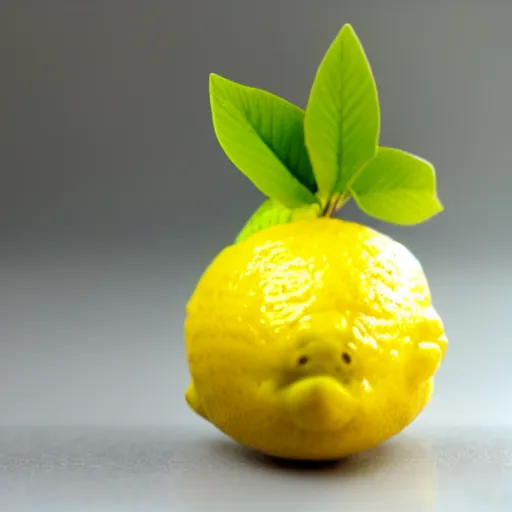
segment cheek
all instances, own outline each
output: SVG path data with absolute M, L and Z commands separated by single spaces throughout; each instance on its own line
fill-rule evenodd
M 354 364 L 352 368 L 353 380 L 360 386 L 362 395 L 375 394 L 385 394 L 404 386 L 402 359 L 396 357 L 391 354 L 378 351 L 368 351 L 356 359 L 354 357 Z

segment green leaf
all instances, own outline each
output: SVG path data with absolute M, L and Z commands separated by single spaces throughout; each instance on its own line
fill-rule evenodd
M 239 84 L 215 74 L 210 74 L 210 99 L 214 129 L 219 143 L 232 163 L 264 194 L 290 208 L 317 202 L 313 192 L 315 185 L 314 178 L 304 141 L 303 126 L 303 111 L 285 100 L 265 91 Z
M 236 238 L 234 243 L 237 243 L 246 239 L 256 232 L 273 225 L 288 223 L 292 218 L 292 210 L 284 206 L 276 201 L 271 199 L 267 199 L 262 204 L 252 215 L 242 229 Z
M 376 155 L 380 131 L 380 113 L 377 89 L 365 52 L 351 25 L 344 25 L 325 55 L 319 67 L 312 86 L 305 116 L 305 137 L 321 197 L 324 201 L 334 193 L 343 193 L 362 167 Z
M 314 204 L 295 209 L 290 209 L 272 199 L 267 199 L 262 204 L 252 215 L 247 222 L 236 238 L 235 243 L 245 240 L 257 232 L 272 226 L 291 222 L 295 220 L 318 218 L 321 214 L 321 210 L 319 204 Z
M 351 187 L 351 193 L 359 207 L 368 215 L 390 223 L 405 225 L 414 225 L 422 222 L 442 211 L 443 207 L 437 196 L 436 185 L 436 176 L 434 167 L 428 162 L 419 157 L 397 149 L 380 147 L 376 156 L 364 169 Z

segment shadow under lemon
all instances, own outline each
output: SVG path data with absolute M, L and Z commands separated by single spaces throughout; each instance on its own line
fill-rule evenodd
M 273 503 L 293 503 L 294 511 L 311 510 L 312 504 L 323 512 L 355 510 L 369 512 L 395 509 L 400 506 L 409 511 L 421 505 L 425 511 L 436 510 L 438 482 L 438 472 L 437 461 L 429 441 L 418 436 L 402 434 L 370 450 L 338 461 L 326 462 L 297 461 L 274 458 L 248 449 L 227 439 L 222 438 L 210 440 L 204 464 L 199 464 L 181 474 L 178 486 L 180 501 L 188 503 L 194 511 L 212 510 L 212 504 L 224 505 L 228 503 L 242 507 L 244 511 L 261 511 L 263 505 Z

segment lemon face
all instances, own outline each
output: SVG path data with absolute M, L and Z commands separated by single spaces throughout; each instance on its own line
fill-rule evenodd
M 405 247 L 388 237 L 362 225 L 329 218 L 293 222 L 265 229 L 246 240 L 223 250 L 203 274 L 188 304 L 185 326 L 186 347 L 191 379 L 186 398 L 191 407 L 232 439 L 251 448 L 279 457 L 302 459 L 337 459 L 369 448 L 398 433 L 412 421 L 429 402 L 433 389 L 433 378 L 446 352 L 447 341 L 442 322 L 432 304 L 429 287 L 420 263 Z

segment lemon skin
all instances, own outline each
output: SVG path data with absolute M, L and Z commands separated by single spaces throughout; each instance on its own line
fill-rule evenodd
M 185 398 L 192 409 L 234 440 L 248 447 L 273 456 L 294 459 L 325 460 L 339 459 L 370 448 L 398 433 L 414 420 L 432 398 L 434 377 L 446 353 L 447 341 L 443 324 L 432 303 L 429 287 L 420 263 L 403 245 L 366 226 L 331 218 L 298 221 L 268 228 L 235 245 L 229 246 L 218 255 L 202 275 L 188 303 L 185 325 L 186 350 L 191 379 Z

